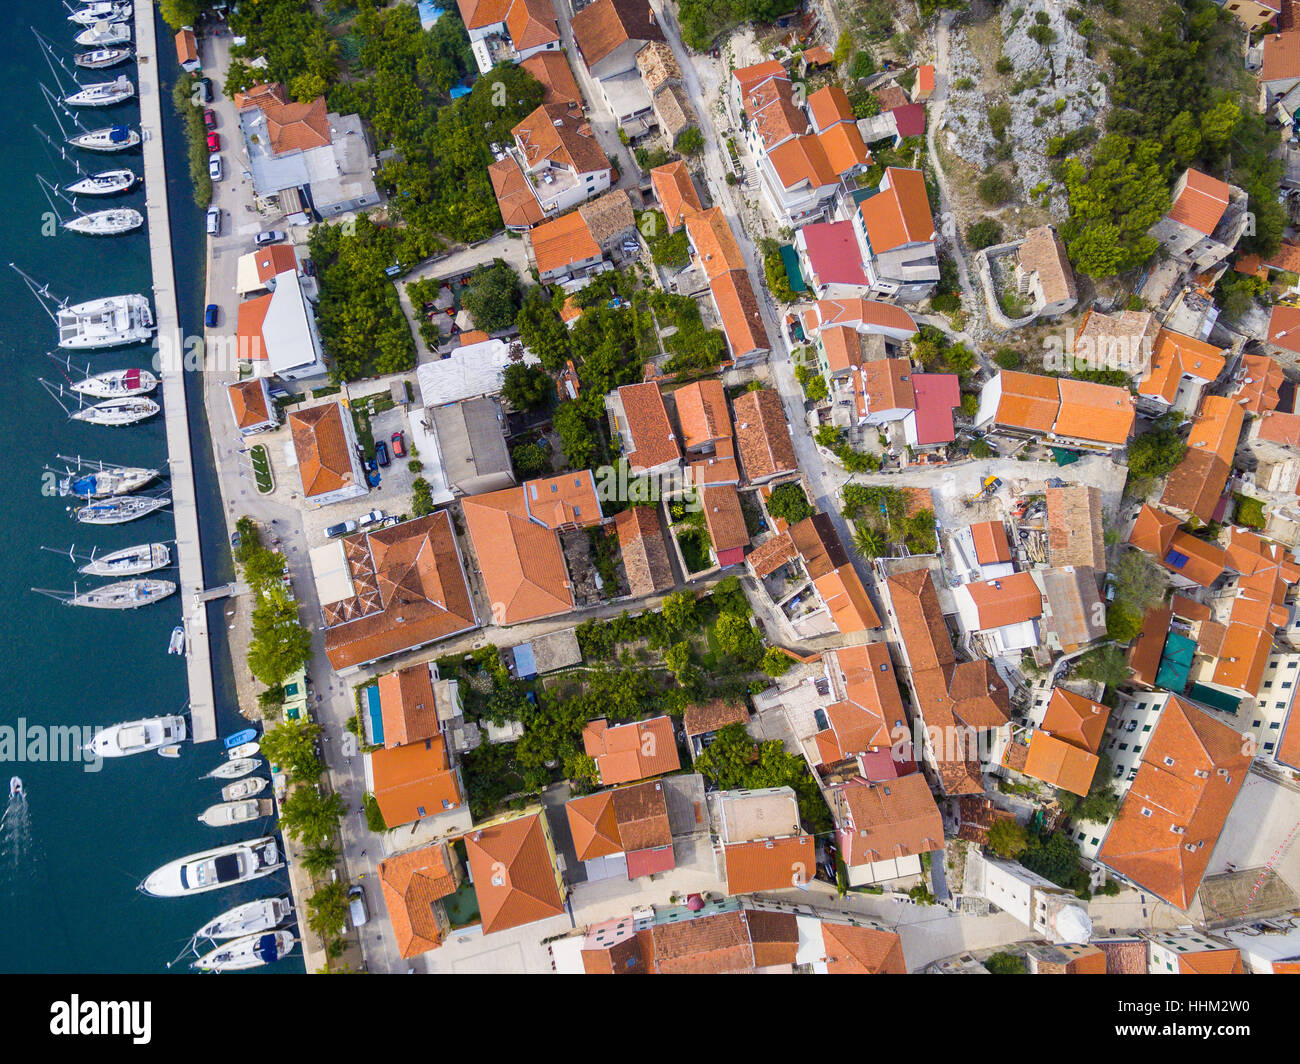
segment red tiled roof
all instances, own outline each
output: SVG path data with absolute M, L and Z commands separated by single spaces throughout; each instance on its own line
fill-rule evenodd
M 1194 169 L 1186 171 L 1186 184 L 1168 212 L 1168 218 L 1186 225 L 1206 235 L 1212 235 L 1228 205 L 1230 196 L 1229 187 L 1226 183 Z M 1268 62 L 1266 44 L 1265 61 Z
M 851 866 L 940 850 L 944 847 L 943 823 L 935 800 L 923 775 L 917 773 L 881 783 L 850 782 L 833 789 L 843 801 L 844 818 L 839 827 L 841 852 L 847 864 Z
M 890 186 L 861 202 L 860 211 L 873 252 L 877 255 L 907 244 L 931 242 L 934 238 L 935 230 L 923 176 L 919 170 L 888 167 L 882 180 L 888 180 Z
M 587 723 L 582 735 L 585 752 L 597 762 L 598 775 L 602 784 L 607 785 L 636 781 L 676 771 L 680 765 L 671 719 L 665 715 L 644 721 L 612 726 L 603 718 Z
M 659 385 L 652 381 L 620 387 L 617 393 L 623 409 L 630 438 L 624 442 L 624 446 L 634 448 L 626 454 L 632 472 L 637 474 L 664 464 L 681 460 L 682 451 L 669 418 Z
M 1000 519 L 971 524 L 971 531 L 974 542 L 977 561 L 983 566 L 1012 561 L 1012 555 L 1004 524 Z
M 439 843 L 383 859 L 378 865 L 377 875 L 400 955 L 409 958 L 439 946 L 443 939 L 434 903 L 456 891 L 457 887 L 446 845 Z
M 328 402 L 317 406 L 291 412 L 288 418 L 304 496 L 308 498 L 340 490 L 354 483 L 351 454 L 343 422 L 344 410 L 339 402 Z
M 564 914 L 564 908 L 541 814 L 533 814 L 479 829 L 465 836 L 464 841 L 484 933 L 500 931 Z
M 723 847 L 726 891 L 730 895 L 747 894 L 763 891 L 784 890 L 796 885 L 806 885 L 816 874 L 815 838 L 809 835 L 796 835 L 778 839 L 766 839 L 749 842 L 727 844 Z
M 753 483 L 784 472 L 792 472 L 798 468 L 792 441 L 782 408 L 779 393 L 772 389 L 766 388 L 755 391 L 748 391 L 735 399 L 733 405 L 737 449 L 746 479 Z
M 1032 575 L 1027 572 L 1018 572 L 991 580 L 974 582 L 963 585 L 975 606 L 980 631 L 1007 626 L 1038 618 L 1042 615 L 1043 597 Z

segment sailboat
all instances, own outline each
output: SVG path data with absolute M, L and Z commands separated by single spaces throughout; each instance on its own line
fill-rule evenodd
M 131 40 L 131 26 L 129 22 L 118 22 L 100 21 L 79 32 L 74 39 L 78 46 L 97 49 L 129 44 Z
M 138 579 L 121 581 L 83 592 L 60 592 L 47 589 L 33 588 L 35 592 L 57 599 L 65 604 L 89 608 L 119 610 L 134 609 L 157 602 L 175 593 L 177 586 L 173 581 L 150 579 Z
M 198 852 L 178 859 L 162 866 L 149 875 L 138 887 L 142 892 L 159 897 L 178 897 L 201 893 L 262 877 L 283 867 L 282 857 L 274 838 L 270 836 Z
M 241 937 L 274 929 L 292 913 L 292 902 L 287 896 L 260 899 L 237 906 L 213 918 L 196 932 L 194 939 L 222 940 Z
M 91 173 L 85 172 L 75 158 L 70 156 L 65 146 L 58 144 L 41 127 L 33 125 L 33 129 L 58 153 L 61 159 L 72 163 L 79 178 L 63 188 L 68 195 L 108 196 L 130 191 L 141 178 L 132 170 L 127 168 L 112 169 Z
M 118 757 L 151 751 L 172 743 L 183 742 L 187 735 L 185 719 L 177 714 L 117 724 L 98 731 L 83 748 L 100 757 Z
M 157 414 L 161 408 L 157 402 L 145 396 L 130 396 L 106 400 L 88 405 L 82 405 L 82 396 L 77 394 L 78 405 L 74 410 L 63 402 L 63 386 L 38 377 L 38 380 L 71 419 L 104 426 L 121 426 L 134 424 Z
M 260 758 L 249 758 L 235 761 L 229 761 L 222 764 L 207 774 L 203 778 L 227 779 L 234 780 L 247 775 L 255 770 L 260 765 Z
M 68 387 L 72 392 L 92 398 L 105 399 L 148 395 L 156 389 L 158 382 L 156 375 L 149 371 L 135 368 L 122 369 L 93 374 L 87 366 L 80 380 L 73 381 L 69 379 Z M 71 369 L 70 359 L 64 360 L 51 355 L 55 360 Z
M 160 471 L 155 468 L 105 465 L 105 463 L 58 455 L 58 459 L 74 466 L 65 470 L 58 483 L 58 491 L 61 496 L 75 496 L 86 499 L 94 499 L 125 495 L 138 490 L 158 477 Z
M 100 48 L 89 52 L 77 54 L 74 58 L 74 64 L 84 69 L 107 69 L 134 58 L 134 53 L 131 48 L 119 47 L 117 48 Z
M 171 562 L 171 551 L 167 544 L 156 542 L 135 545 L 98 556 L 93 549 L 90 555 L 78 555 L 75 550 L 75 544 L 65 552 L 50 548 L 41 548 L 56 553 L 65 554 L 74 562 L 83 561 L 77 572 L 92 576 L 123 577 L 139 575 L 167 567 Z
M 199 970 L 217 972 L 244 970 L 276 962 L 291 953 L 297 940 L 289 930 L 279 930 L 237 939 L 192 961 L 191 967 Z
M 54 93 L 42 84 L 40 88 L 45 96 L 66 143 L 71 146 L 84 150 L 100 152 L 117 152 L 138 146 L 142 142 L 139 132 L 124 125 L 117 125 L 91 130 L 81 123 L 79 119 L 65 108 Z M 63 109 L 65 115 L 79 132 L 69 137 L 58 117 L 58 109 Z
M 98 0 L 78 10 L 73 11 L 67 16 L 67 20 L 82 26 L 92 26 L 101 22 L 116 23 L 125 21 L 132 16 L 132 3 L 121 0 Z
M 107 525 L 125 523 L 145 516 L 168 505 L 169 499 L 165 497 L 141 496 L 129 496 L 90 503 L 74 510 L 74 518 L 81 523 L 99 525 Z
M 95 236 L 109 236 L 126 234 L 143 226 L 144 218 L 140 211 L 130 208 L 111 208 L 65 218 L 59 211 L 54 201 L 55 196 L 67 200 L 75 209 L 75 201 L 69 200 L 56 186 L 40 175 L 36 176 L 61 227 L 77 234 Z
M 117 105 L 135 97 L 135 84 L 126 75 L 121 75 L 111 81 L 91 83 L 86 85 L 78 85 L 78 89 L 64 97 L 64 103 L 69 106 L 84 107 L 104 107 Z

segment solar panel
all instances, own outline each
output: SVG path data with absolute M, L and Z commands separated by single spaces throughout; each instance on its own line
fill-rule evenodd
M 1170 550 L 1165 559 L 1165 563 L 1177 569 L 1182 569 L 1189 560 L 1189 556 L 1176 550 Z

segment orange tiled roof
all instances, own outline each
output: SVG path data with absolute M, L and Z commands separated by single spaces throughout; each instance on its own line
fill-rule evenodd
M 483 932 L 489 933 L 523 925 L 565 913 L 541 813 L 534 814 L 479 829 L 464 837 L 469 866 L 478 902 Z
M 1004 370 L 999 373 L 1001 392 L 995 416 L 996 424 L 1043 433 L 1050 432 L 1055 424 L 1060 405 L 1060 390 L 1056 379 L 1039 375 Z
M 781 405 L 779 393 L 772 389 L 766 388 L 755 391 L 747 391 L 733 401 L 736 443 L 745 477 L 751 483 L 778 474 L 797 470 L 797 464 L 790 434 Z
M 422 663 L 388 673 L 379 678 L 378 689 L 385 745 L 391 747 L 424 740 L 439 734 L 431 672 L 427 663 Z
M 570 67 L 568 59 L 563 50 L 543 50 L 517 64 L 544 86 L 543 104 L 559 103 L 582 106 L 584 101 L 579 87 Z
M 544 47 L 553 42 L 559 42 L 560 37 L 553 7 L 550 0 L 513 0 L 506 18 L 506 23 L 513 46 L 518 51 Z
M 872 250 L 876 255 L 908 244 L 929 242 L 934 239 L 935 230 L 923 176 L 919 170 L 888 167 L 882 180 L 889 180 L 889 186 L 863 201 L 859 208 Z
M 451 766 L 443 738 L 439 735 L 425 740 L 374 751 L 371 755 L 372 790 L 386 824 L 391 828 L 410 823 L 461 806 L 463 798 L 457 773 Z
M 868 411 L 879 412 L 902 409 L 910 410 L 915 409 L 915 397 L 910 379 L 912 366 L 907 358 L 886 358 L 867 362 L 861 366 L 861 384 Z
M 1284 304 L 1275 304 L 1272 309 L 1267 331 L 1268 342 L 1289 351 L 1300 353 L 1300 307 Z M 1299 37 L 1300 31 L 1296 31 Z
M 1012 555 L 1004 523 L 1000 520 L 991 520 L 970 525 L 975 548 L 977 561 L 982 565 L 990 565 L 1012 561 Z
M 956 659 L 950 635 L 945 622 L 929 569 L 918 569 L 888 577 L 887 584 L 901 638 L 913 673 L 954 664 Z
M 441 945 L 442 937 L 434 902 L 455 892 L 457 887 L 446 845 L 439 843 L 383 859 L 378 865 L 377 874 L 386 908 L 389 914 L 400 955 L 409 958 Z
M 897 305 L 859 298 L 821 299 L 817 304 L 817 313 L 820 320 L 820 328 L 824 329 L 829 326 L 845 325 L 858 329 L 859 323 L 869 331 L 878 331 L 886 329 L 915 334 L 919 331 L 915 321 L 907 311 Z
M 1170 626 L 1173 611 L 1168 607 L 1146 609 L 1140 633 L 1129 649 L 1127 661 L 1136 681 L 1151 687 L 1155 686 L 1155 682 Z
M 191 28 L 183 27 L 175 36 L 175 43 L 178 63 L 196 62 L 199 58 L 195 34 Z
M 628 853 L 671 846 L 672 842 L 665 796 L 661 782 L 645 782 L 573 799 L 565 805 L 577 857 L 584 861 L 619 853 Z
M 1172 536 L 1167 553 L 1158 559 L 1164 567 L 1180 574 L 1202 587 L 1209 587 L 1223 572 L 1225 565 L 1225 553 L 1219 546 L 1185 532 L 1180 528 Z M 1180 565 L 1174 564 L 1180 559 L 1171 557 L 1175 553 L 1187 559 Z
M 1267 34 L 1263 39 L 1262 65 L 1258 74 L 1259 81 L 1265 82 L 1277 80 L 1284 81 L 1300 77 L 1300 30 L 1288 30 L 1278 33 Z
M 652 186 L 670 230 L 674 230 L 684 223 L 686 214 L 703 210 L 688 169 L 680 159 L 650 170 Z
M 1188 510 L 1204 522 L 1208 522 L 1225 487 L 1244 422 L 1244 412 L 1241 406 L 1228 397 L 1206 396 L 1202 401 L 1200 414 L 1189 432 L 1187 454 L 1169 475 L 1160 501 L 1167 506 Z
M 841 123 L 821 132 L 816 139 L 821 146 L 831 169 L 836 175 L 843 176 L 848 174 L 854 167 L 870 165 L 872 157 L 855 123 Z
M 1106 706 L 1060 687 L 1054 688 L 1042 721 L 1040 728 L 1066 743 L 1094 753 L 1098 751 L 1110 711 Z
M 842 853 L 847 864 L 851 866 L 939 850 L 944 848 L 943 823 L 936 803 L 923 774 L 915 773 L 885 782 L 871 783 L 853 781 L 839 786 L 833 790 L 843 802 L 842 818 L 838 826 Z
M 1193 169 L 1186 172 L 1186 183 L 1168 213 L 1168 218 L 1186 225 L 1208 236 L 1213 233 L 1228 206 L 1230 194 L 1228 185 L 1222 181 Z
M 512 0 L 456 0 L 466 29 L 476 29 L 504 22 L 511 6 Z
M 1067 743 L 1044 731 L 1038 730 L 1031 736 L 1026 761 L 1022 771 L 1027 775 L 1080 796 L 1086 796 L 1097 768 L 1098 758 L 1096 754 Z
M 792 81 L 784 74 L 768 78 L 755 85 L 744 94 L 744 110 L 752 130 L 762 141 L 764 149 L 769 151 L 791 137 L 805 133 L 808 128 L 807 118 L 794 102 Z
M 782 838 L 728 844 L 723 847 L 726 893 L 733 895 L 788 889 L 795 885 L 806 885 L 816 874 L 815 840 L 813 836 L 801 834 Z
M 675 582 L 664 539 L 658 509 L 650 506 L 632 506 L 615 516 L 615 529 L 630 591 L 633 596 L 649 595 L 672 587 Z
M 901 695 L 887 643 L 870 643 L 831 652 L 843 676 L 846 699 L 825 708 L 838 754 L 835 760 L 891 746 L 892 730 L 905 720 Z
M 811 94 L 807 101 L 814 128 L 820 132 L 840 123 L 854 123 L 854 116 L 852 106 L 844 89 L 838 85 L 828 85 Z
M 579 174 L 599 172 L 610 168 L 609 160 L 600 146 L 591 127 L 582 113 L 566 104 L 542 104 L 512 128 L 511 132 L 531 171 L 535 171 L 547 164 L 563 166 Z
M 673 393 L 673 397 L 683 438 L 682 442 L 686 448 L 698 447 L 731 437 L 731 422 L 726 402 L 725 389 L 721 380 L 715 377 L 687 384 Z
M 975 606 L 981 631 L 1001 627 L 1035 619 L 1042 616 L 1042 594 L 1030 572 L 1019 572 L 987 581 L 963 584 Z
M 312 148 L 328 146 L 331 140 L 326 101 L 323 96 L 306 103 L 292 102 L 281 102 L 273 96 L 266 96 L 257 102 L 266 117 L 268 135 L 272 152 L 277 155 L 293 151 L 304 151 Z
M 1180 523 L 1176 517 L 1144 503 L 1140 511 L 1130 535 L 1129 543 L 1140 549 L 1163 558 Z
M 745 262 L 734 234 L 720 207 L 713 207 L 706 210 L 686 215 L 685 222 L 690 241 L 700 261 L 706 276 L 710 281 L 732 270 L 745 270 Z
M 1213 678 L 1215 684 L 1244 692 L 1252 696 L 1258 693 L 1269 655 L 1273 647 L 1272 629 L 1239 622 L 1233 622 L 1228 625 L 1215 667 Z
M 304 495 L 308 498 L 339 490 L 354 483 L 351 455 L 343 423 L 344 411 L 339 402 L 328 402 L 317 406 L 291 412 L 288 418 Z
M 860 975 L 869 974 L 907 974 L 900 937 L 895 933 L 871 928 L 822 921 L 821 926 L 828 973 Z
M 745 269 L 733 269 L 714 277 L 710 282 L 710 289 L 733 360 L 740 359 L 754 352 L 768 349 L 769 343 L 756 296 Z
M 769 156 L 774 172 L 784 188 L 792 189 L 806 182 L 809 187 L 815 189 L 837 184 L 839 171 L 831 164 L 824 144 L 819 138 L 811 135 L 798 135 L 790 138 L 770 150 Z
M 707 529 L 715 552 L 720 558 L 725 552 L 747 546 L 750 540 L 738 494 L 735 487 L 731 485 L 704 486 L 700 491 Z
M 1180 974 L 1208 974 L 1212 975 L 1245 974 L 1244 968 L 1239 949 L 1215 949 L 1183 954 L 1178 957 Z
M 1246 354 L 1243 359 L 1243 379 L 1234 395 L 1237 402 L 1249 413 L 1257 414 L 1277 409 L 1280 401 L 1280 389 L 1285 379 L 1281 366 L 1269 356 Z
M 264 378 L 256 378 L 228 385 L 228 395 L 236 426 L 242 428 L 265 423 L 272 420 L 270 411 L 267 405 L 264 389 Z
M 1233 803 L 1244 782 L 1251 758 L 1243 752 L 1241 739 L 1237 732 L 1175 696 L 1170 697 L 1144 750 L 1140 768 L 1099 851 L 1098 860 L 1179 909 L 1186 910 L 1192 902 Z
M 779 61 L 769 60 L 754 65 L 733 70 L 732 75 L 737 82 L 743 99 L 753 88 L 769 78 L 778 77 L 789 77 L 785 68 Z
M 736 723 L 745 724 L 749 722 L 749 710 L 744 702 L 728 702 L 722 699 L 715 699 L 707 703 L 689 705 L 683 715 L 683 726 L 688 738 L 716 731 L 727 725 Z
M 293 246 L 288 244 L 274 244 L 254 252 L 259 282 L 265 286 L 270 279 L 282 273 L 291 271 L 298 272 L 299 265 Z
M 240 358 L 247 356 L 251 361 L 263 361 L 269 358 L 269 350 L 262 332 L 262 327 L 269 309 L 273 295 L 269 294 L 248 300 L 239 304 L 237 315 L 237 328 L 238 350 Z
M 664 41 L 664 34 L 657 24 L 647 0 L 596 0 L 576 13 L 571 20 L 573 36 L 583 58 L 589 67 L 599 62 L 622 45 L 630 41 Z
M 673 461 L 680 461 L 682 455 L 681 448 L 669 418 L 659 385 L 654 381 L 623 386 L 616 390 L 624 412 L 630 439 L 623 441 L 625 447 L 635 448 L 626 454 L 632 472 L 637 474 Z
M 1184 375 L 1193 377 L 1208 383 L 1214 381 L 1223 370 L 1226 361 L 1221 350 L 1200 340 L 1161 328 L 1157 334 L 1150 370 L 1138 386 L 1138 394 L 1158 396 L 1171 405 L 1177 395 L 1180 382 Z
M 531 243 L 538 273 L 545 274 L 591 259 L 601 259 L 601 249 L 592 236 L 584 218 L 576 210 L 540 224 L 529 232 L 528 238 Z
M 814 579 L 814 586 L 825 604 L 838 631 L 843 634 L 851 634 L 881 627 L 881 622 L 860 579 L 852 564 L 846 563 Z
M 1119 445 L 1126 444 L 1132 433 L 1136 417 L 1133 398 L 1127 389 L 1092 382 L 1063 378 L 1058 381 L 1060 404 L 1053 430 L 1056 435 Z
M 598 775 L 602 784 L 609 785 L 635 781 L 676 771 L 680 765 L 671 719 L 664 715 L 644 721 L 612 726 L 603 718 L 587 723 L 582 735 L 585 752 L 597 762 Z
M 545 215 L 540 204 L 532 193 L 529 181 L 513 157 L 508 156 L 489 165 L 488 172 L 504 225 L 511 228 L 531 227 L 543 221 Z

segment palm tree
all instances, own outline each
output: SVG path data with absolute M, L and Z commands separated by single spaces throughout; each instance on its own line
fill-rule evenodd
M 886 544 L 883 533 L 879 530 L 861 522 L 856 522 L 853 538 L 854 546 L 858 553 L 867 558 L 873 558 L 880 557 L 885 552 Z
M 333 868 L 338 859 L 338 852 L 332 843 L 326 842 L 309 847 L 300 855 L 299 862 L 304 870 L 314 878 L 320 878 Z

